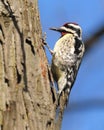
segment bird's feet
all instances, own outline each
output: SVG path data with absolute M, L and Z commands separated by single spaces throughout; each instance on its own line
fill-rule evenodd
M 54 53 L 54 51 L 50 49 L 50 48 L 47 42 L 46 41 L 46 33 L 44 33 L 42 37 L 42 41 L 44 46 L 46 46 L 51 54 L 52 56 Z

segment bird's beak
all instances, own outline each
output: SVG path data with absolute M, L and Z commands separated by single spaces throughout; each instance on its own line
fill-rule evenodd
M 57 28 L 53 27 L 48 29 L 56 31 L 61 32 L 62 30 L 61 26 L 60 28 Z

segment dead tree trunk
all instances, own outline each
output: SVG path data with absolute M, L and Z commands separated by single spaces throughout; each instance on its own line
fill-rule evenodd
M 0 125 L 1 130 L 58 130 L 60 129 L 62 117 L 56 121 L 56 93 L 53 88 L 50 87 L 49 73 L 48 64 L 44 49 L 42 44 L 42 36 L 39 15 L 37 5 L 37 0 L 1 0 L 0 3 Z

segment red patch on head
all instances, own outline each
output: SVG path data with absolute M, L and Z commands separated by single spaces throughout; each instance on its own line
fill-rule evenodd
M 63 36 L 68 33 L 64 31 L 60 33 L 62 34 L 61 35 Z
M 72 22 L 68 22 L 67 24 L 66 22 L 63 26 L 67 27 L 68 25 L 69 24 L 79 25 L 76 23 Z

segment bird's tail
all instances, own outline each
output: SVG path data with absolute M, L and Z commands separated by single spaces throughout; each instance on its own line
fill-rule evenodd
M 65 77 L 62 78 L 61 80 L 62 80 L 59 85 L 59 88 L 63 88 L 59 90 L 58 95 L 58 105 L 60 105 L 61 101 L 61 99 L 63 99 L 65 103 L 63 104 L 67 107 L 68 102 L 71 90 L 72 87 L 74 82 L 74 74 L 73 76 L 74 72 L 73 74 L 73 68 L 69 69 L 68 69 L 66 74 Z
M 69 82 L 67 82 L 64 87 L 63 90 L 59 91 L 58 92 L 58 105 L 60 106 L 62 100 L 64 100 L 64 104 L 66 108 L 67 106 L 69 97 L 71 89 L 71 83 Z

